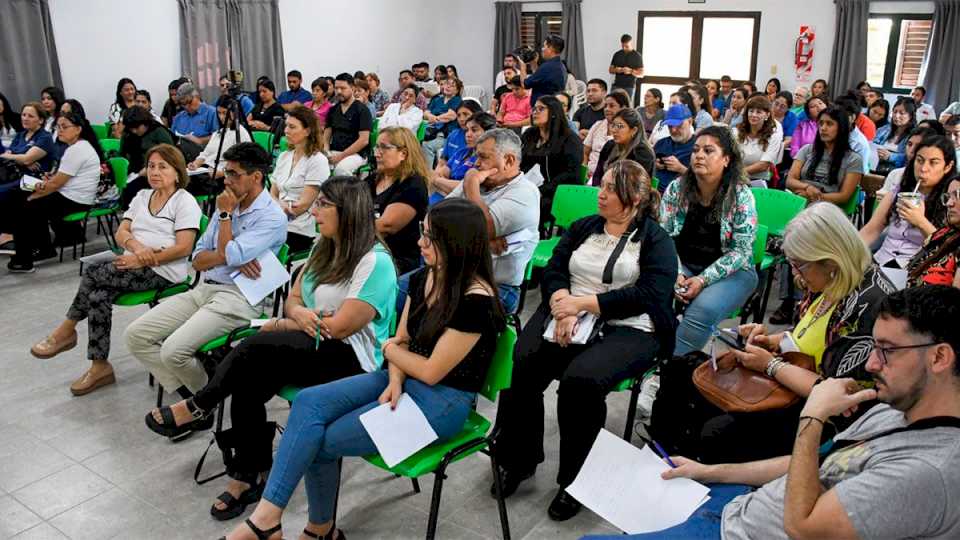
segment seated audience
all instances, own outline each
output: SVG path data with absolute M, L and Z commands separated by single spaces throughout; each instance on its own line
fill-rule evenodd
M 944 137 L 935 136 L 922 140 L 913 150 L 913 158 L 908 162 L 902 182 L 896 185 L 880 200 L 869 221 L 859 233 L 868 247 L 882 238 L 880 248 L 874 255 L 874 260 L 881 266 L 904 270 L 913 256 L 921 250 L 926 239 L 938 230 L 947 225 L 947 206 L 943 198 L 953 177 L 957 176 L 956 157 L 952 143 Z
M 743 121 L 744 108 L 750 96 L 747 93 L 743 88 L 736 88 L 731 92 L 730 106 L 726 108 L 722 121 L 727 124 L 730 128 L 734 128 Z
M 694 127 L 696 131 L 713 125 L 712 106 L 709 100 L 707 91 L 701 84 L 687 86 L 686 91 L 690 95 L 693 105 L 691 109 L 694 120 Z
M 389 337 L 396 293 L 396 272 L 389 253 L 377 238 L 374 230 L 372 201 L 364 185 L 349 177 L 336 177 L 323 184 L 321 194 L 311 210 L 320 226 L 320 236 L 284 303 L 285 318 L 268 320 L 256 335 L 246 339 L 218 364 L 214 375 L 195 396 L 152 411 L 145 419 L 151 429 L 167 437 L 209 425 L 217 405 L 231 396 L 231 428 L 217 435 L 223 450 L 231 455 L 226 464 L 230 481 L 210 510 L 216 520 L 227 520 L 239 515 L 262 494 L 272 463 L 275 423 L 267 421 L 266 403 L 285 385 L 308 387 L 379 370 L 384 360 L 380 349 Z M 270 358 L 269 370 L 261 361 Z
M 457 79 L 446 79 L 441 84 L 441 92 L 433 97 L 430 101 L 428 107 L 424 112 L 424 118 L 429 124 L 425 140 L 430 141 L 436 138 L 442 138 L 448 135 L 451 128 L 455 125 L 456 111 L 460 106 L 462 99 L 459 95 L 462 91 L 462 83 Z
M 269 131 L 273 123 L 276 118 L 283 118 L 286 108 L 276 100 L 276 91 L 274 83 L 268 79 L 258 84 L 258 90 L 259 100 L 249 115 L 247 115 L 247 122 L 253 130 L 260 131 Z M 292 102 L 286 105 L 291 106 Z
M 289 112 L 299 105 L 303 105 L 312 101 L 313 97 L 311 93 L 302 87 L 302 83 L 303 77 L 301 72 L 297 70 L 292 70 L 287 73 L 287 78 L 288 90 L 282 92 L 275 100 L 279 103 L 283 110 Z
M 710 79 L 706 81 L 704 85 L 708 94 L 708 100 L 712 106 L 712 110 L 711 115 L 714 121 L 719 121 L 723 113 L 725 102 L 719 95 L 720 84 L 718 81 Z
M 411 130 L 401 127 L 390 127 L 381 130 L 374 150 L 378 171 L 367 179 L 372 194 L 376 231 L 384 240 L 392 256 L 399 274 L 404 274 L 420 267 L 420 252 L 417 246 L 419 235 L 418 227 L 427 213 L 428 200 L 427 181 L 429 173 L 423 160 L 416 138 Z
M 645 133 L 649 137 L 657 123 L 663 120 L 665 112 L 660 90 L 656 88 L 650 88 L 644 93 L 642 109 L 640 108 Z
M 491 100 L 489 112 L 495 116 L 497 116 L 502 103 L 502 97 L 511 91 L 511 90 L 506 81 L 510 81 L 517 76 L 518 72 L 515 68 L 505 66 L 501 72 L 506 78 L 504 84 L 497 86 L 494 91 L 494 94 Z M 501 77 L 499 73 L 497 77 Z
M 805 102 L 803 117 L 798 123 L 792 137 L 790 152 L 791 156 L 794 160 L 802 147 L 815 143 L 818 133 L 818 118 L 820 113 L 827 108 L 829 103 L 825 98 L 815 96 L 810 98 Z
M 225 190 L 216 199 L 218 216 L 208 227 L 193 251 L 193 269 L 204 272 L 202 281 L 188 291 L 171 297 L 133 321 L 125 330 L 124 336 L 128 349 L 149 371 L 168 392 L 175 391 L 185 400 L 207 384 L 208 375 L 194 355 L 203 344 L 249 322 L 261 314 L 260 306 L 251 305 L 234 282 L 233 273 L 239 272 L 251 279 L 259 278 L 260 266 L 256 259 L 269 251 L 275 253 L 279 251 L 286 237 L 287 222 L 284 213 L 262 187 L 271 164 L 269 153 L 254 142 L 239 143 L 225 153 Z M 203 424 L 209 429 L 213 422 Z
M 791 220 L 784 233 L 783 248 L 794 278 L 805 290 L 806 296 L 799 309 L 799 322 L 788 331 L 770 334 L 762 324 L 745 324 L 738 329 L 747 342 L 743 352 L 734 351 L 738 363 L 747 369 L 772 378 L 800 397 L 802 401 L 788 407 L 757 412 L 726 412 L 708 402 L 693 386 L 689 368 L 678 366 L 662 373 L 660 392 L 654 405 L 652 435 L 673 454 L 679 453 L 707 463 L 740 462 L 775 457 L 788 451 L 797 428 L 796 417 L 817 381 L 822 378 L 852 378 L 863 384 L 872 384 L 872 376 L 864 370 L 866 355 L 862 352 L 870 347 L 870 334 L 877 308 L 884 297 L 896 289 L 871 262 L 868 249 L 839 207 L 826 203 L 815 203 Z M 798 352 L 812 358 L 813 371 L 785 361 L 780 356 L 788 334 Z M 680 400 L 695 400 L 688 408 L 697 410 L 696 414 L 682 414 L 672 410 Z M 844 429 L 851 419 L 836 419 L 837 429 Z
M 366 74 L 365 79 L 368 83 L 370 98 L 369 96 L 369 101 L 375 105 L 377 115 L 383 114 L 390 101 L 390 96 L 382 89 L 380 80 L 377 74 L 372 72 Z
M 946 123 L 952 116 L 956 116 L 960 115 L 960 101 L 954 101 L 943 110 L 940 115 L 938 120 L 942 123 Z
M 35 271 L 34 262 L 56 256 L 55 245 L 66 246 L 79 241 L 85 233 L 78 222 L 64 223 L 62 218 L 73 213 L 88 210 L 95 201 L 101 170 L 101 164 L 104 160 L 98 140 L 89 123 L 78 111 L 59 116 L 57 129 L 59 138 L 67 147 L 60 159 L 57 169 L 42 175 L 42 180 L 31 192 L 21 191 L 6 198 L 0 213 L 10 216 L 10 227 L 15 239 L 15 252 L 6 267 L 13 273 L 30 273 Z M 22 119 L 25 127 L 37 125 L 32 120 L 28 122 L 24 115 Z M 52 242 L 49 231 L 51 227 L 57 238 Z
M 736 141 L 728 128 L 712 125 L 700 132 L 692 142 L 691 167 L 666 187 L 661 206 L 660 219 L 666 231 L 675 240 L 681 272 L 676 281 L 676 297 L 687 306 L 677 333 L 675 354 L 680 356 L 703 348 L 716 324 L 743 305 L 759 282 L 753 264 L 753 245 L 756 233 L 757 217 L 753 196 L 743 170 L 743 163 Z
M 41 92 L 40 104 L 47 113 L 47 117 L 44 124 L 44 129 L 50 133 L 54 133 L 56 129 L 61 107 L 66 98 L 63 90 L 58 87 L 52 86 L 44 88 Z
M 122 136 L 123 130 L 122 119 L 124 111 L 135 105 L 135 101 L 137 89 L 135 84 L 131 79 L 124 77 L 118 81 L 115 97 L 115 101 L 110 105 L 107 116 L 108 122 L 111 126 L 110 136 L 118 139 Z
M 525 268 L 531 257 L 539 239 L 537 232 L 540 216 L 540 191 L 521 171 L 521 142 L 514 132 L 504 129 L 494 129 L 485 133 L 478 139 L 476 151 L 477 157 L 475 168 L 467 172 L 462 182 L 452 190 L 447 199 L 466 198 L 481 208 L 486 219 L 490 237 L 493 256 L 494 283 L 507 314 L 515 312 L 519 302 L 520 286 L 523 282 Z
M 164 125 L 169 128 L 172 127 L 174 118 L 183 110 L 177 98 L 177 91 L 179 87 L 185 83 L 189 82 L 189 79 L 182 77 L 171 81 L 168 85 L 168 98 L 164 104 L 161 113 Z
M 411 85 L 416 85 L 422 90 L 418 92 L 416 106 L 425 112 L 429 104 L 429 98 L 425 95 L 414 76 L 413 72 L 409 70 L 402 70 L 399 74 L 398 83 L 399 81 L 398 89 L 391 97 L 390 103 L 399 103 L 402 101 L 401 94 L 404 89 Z
M 939 136 L 934 130 L 922 127 L 916 127 L 909 134 L 905 147 L 905 153 L 906 161 L 905 165 L 913 159 L 916 147 L 924 140 L 930 137 L 935 137 Z M 906 169 L 906 165 L 892 170 L 888 173 L 881 188 L 877 191 L 876 196 L 878 201 L 882 199 L 884 195 L 895 189 L 899 191 L 899 187 Z
M 915 112 L 912 100 L 903 99 L 894 104 L 890 123 L 879 128 L 876 136 L 873 141 L 879 160 L 877 171 L 887 172 L 895 168 L 903 166 L 906 160 L 905 148 L 909 135 L 915 127 Z
M 121 194 L 121 206 L 126 209 L 139 191 L 149 187 L 146 171 L 146 155 L 150 149 L 159 144 L 174 145 L 174 137 L 168 129 L 154 119 L 146 109 L 136 106 L 125 111 L 123 120 L 124 134 L 121 140 L 120 155 L 128 160 L 128 171 L 137 176 L 129 181 Z
M 798 117 L 792 112 L 793 100 L 792 93 L 783 91 L 779 93 L 771 103 L 771 113 L 773 118 L 780 126 L 783 137 L 782 149 L 786 150 L 790 148 L 793 134 L 799 121 Z
M 318 122 L 318 126 L 321 132 L 325 129 L 327 116 L 332 106 L 331 102 L 327 100 L 326 96 L 329 89 L 329 83 L 324 77 L 319 77 L 311 83 L 312 100 L 304 105 L 312 111 L 313 111 L 317 118 Z
M 654 146 L 656 161 L 655 175 L 659 180 L 659 190 L 663 193 L 674 179 L 689 172 L 691 156 L 695 141 L 692 115 L 686 105 L 676 104 L 669 108 L 662 123 L 669 128 L 669 136 L 659 140 Z
M 746 121 L 739 124 L 735 129 L 736 136 L 742 155 L 744 170 L 751 181 L 760 181 L 764 187 L 772 175 L 771 169 L 778 163 L 783 143 L 783 132 L 779 123 L 773 116 L 770 102 L 764 95 L 750 97 L 745 107 Z
M 254 102 L 247 93 L 241 93 L 237 99 L 240 106 L 242 117 L 245 118 L 249 115 L 255 106 Z M 220 96 L 229 96 L 232 83 L 227 75 L 223 75 L 219 80 Z
M 148 152 L 147 174 L 151 189 L 141 190 L 125 213 L 116 234 L 116 243 L 124 249 L 123 254 L 111 262 L 86 264 L 78 290 L 67 312 L 66 318 L 50 335 L 29 350 L 34 357 L 47 359 L 74 348 L 79 340 L 76 329 L 79 322 L 86 319 L 88 323 L 87 357 L 91 362 L 90 368 L 70 385 L 71 394 L 81 396 L 115 382 L 114 372 L 109 360 L 113 302 L 124 293 L 165 288 L 184 281 L 188 277 L 189 265 L 188 260 L 200 225 L 201 211 L 193 196 L 183 189 L 189 180 L 181 153 L 171 145 L 157 145 Z M 60 135 L 70 136 L 70 127 Z
M 820 97 L 825 99 L 829 97 L 829 90 L 827 82 L 823 79 L 817 79 L 812 83 L 810 90 L 811 97 Z
M 924 284 L 960 287 L 960 273 L 958 273 L 958 255 L 960 255 L 960 178 L 955 176 L 950 181 L 947 191 L 941 194 L 941 202 L 946 208 L 946 225 L 935 232 L 926 240 L 922 248 L 910 261 L 907 267 L 909 286 L 919 286 Z
M 499 110 L 497 114 L 497 121 L 499 126 L 517 130 L 522 127 L 530 125 L 530 119 L 532 108 L 529 91 L 522 86 L 519 76 L 515 76 L 507 81 L 507 85 L 509 92 L 502 95 L 500 101 Z
M 570 109 L 572 97 L 566 92 L 562 92 L 555 95 L 554 97 L 558 99 L 562 107 L 564 115 L 567 119 L 568 124 L 570 128 L 574 133 L 578 133 L 578 129 L 577 126 L 571 118 L 570 120 Z
M 208 142 L 214 132 L 220 127 L 215 108 L 203 102 L 197 89 L 190 83 L 185 83 L 177 88 L 177 101 L 182 109 L 174 118 L 170 128 L 173 133 L 182 140 L 186 140 L 198 146 L 198 151 Z
M 454 155 L 460 150 L 466 146 L 466 123 L 471 116 L 482 111 L 482 106 L 476 101 L 471 99 L 463 101 L 456 110 L 456 120 L 455 124 L 445 138 L 440 138 L 421 144 L 421 150 L 424 156 L 426 165 L 430 168 L 433 162 L 438 159 L 445 159 Z
M 596 171 L 600 157 L 600 153 L 608 141 L 612 139 L 610 131 L 610 124 L 615 116 L 622 110 L 630 107 L 629 98 L 626 92 L 616 90 L 605 97 L 604 102 L 604 120 L 593 124 L 583 141 L 583 164 L 587 165 L 587 170 L 588 177 L 592 178 Z
M 628 160 L 638 163 L 644 169 L 647 178 L 653 178 L 655 156 L 652 148 L 647 140 L 642 124 L 641 113 L 632 108 L 624 108 L 615 115 L 609 127 L 612 139 L 603 146 L 598 161 L 598 165 L 592 179 L 592 185 L 602 187 L 604 174 L 621 161 Z
M 504 57 L 502 63 L 503 68 L 495 77 L 494 87 L 499 88 L 505 85 L 507 81 L 511 80 L 513 76 L 519 74 L 519 65 L 521 61 L 519 57 L 512 53 L 504 54 Z M 508 68 L 513 71 L 513 74 L 508 74 L 507 71 Z
M 135 102 L 136 106 L 146 109 L 157 122 L 163 123 L 163 118 L 152 109 L 152 101 L 151 94 L 146 89 L 139 89 L 136 91 Z
M 287 148 L 277 158 L 271 177 L 270 194 L 284 212 L 288 221 L 286 242 L 291 253 L 301 253 L 311 249 L 317 234 L 317 225 L 311 212 L 323 184 L 330 176 L 330 165 L 322 150 L 322 140 L 316 117 L 306 107 L 298 106 L 287 112 L 284 134 L 287 140 Z
M 587 82 L 585 97 L 586 101 L 573 115 L 573 120 L 576 124 L 580 138 L 584 139 L 587 135 L 591 127 L 597 122 L 605 119 L 604 111 L 605 107 L 604 99 L 607 93 L 607 85 L 605 81 L 601 79 L 592 79 Z
M 810 89 L 805 86 L 797 86 L 792 94 L 793 106 L 790 110 L 792 112 L 797 116 L 798 121 L 802 120 L 804 115 L 804 106 L 806 102 L 810 97 Z
M 936 120 L 937 118 L 935 111 L 931 105 L 924 103 L 924 101 L 926 94 L 926 89 L 922 86 L 916 86 L 911 92 L 911 96 L 915 104 L 916 116 L 916 121 L 932 120 Z
M 559 102 L 554 96 L 542 96 L 534 105 L 532 119 L 532 127 L 522 134 L 522 158 L 520 166 L 526 175 L 537 165 L 544 182 L 539 187 L 541 195 L 540 202 L 540 217 L 542 223 L 550 214 L 552 200 L 558 184 L 580 184 L 580 167 L 583 151 L 581 142 L 576 133 L 571 131 Z
M 551 34 L 544 39 L 539 55 L 541 60 L 534 73 L 528 75 L 526 62 L 519 62 L 520 77 L 523 86 L 531 90 L 531 103 L 535 103 L 543 96 L 551 96 L 564 90 L 567 77 L 567 70 L 560 56 L 563 52 L 565 45 L 564 39 L 555 34 Z
M 340 457 L 374 455 L 378 450 L 359 420 L 360 415 L 387 402 L 394 408 L 403 393 L 416 402 L 441 441 L 461 432 L 495 351 L 498 335 L 505 327 L 503 309 L 495 295 L 488 243 L 488 229 L 482 212 L 467 201 L 452 200 L 434 206 L 424 223 L 420 245 L 427 267 L 412 275 L 410 294 L 399 323 L 396 336 L 381 343 L 382 355 L 389 367 L 302 390 L 297 396 L 261 499 L 250 518 L 236 529 L 234 537 L 248 537 L 251 531 L 261 538 L 274 538 L 281 529 L 281 517 L 302 477 L 307 491 L 308 518 L 303 537 L 344 538 L 333 522 L 339 485 Z
M 430 186 L 433 192 L 428 200 L 430 205 L 436 204 L 458 186 L 468 171 L 476 167 L 477 159 L 476 144 L 480 137 L 487 131 L 496 128 L 496 121 L 490 113 L 479 112 L 472 115 L 466 123 L 465 136 L 466 143 L 464 147 L 457 150 L 448 158 L 441 158 L 430 179 Z
M 861 157 L 851 149 L 849 141 L 850 117 L 842 108 L 832 106 L 822 111 L 817 117 L 818 133 L 814 142 L 803 147 L 795 158 L 787 179 L 786 188 L 812 202 L 823 200 L 839 205 L 845 205 L 854 194 L 863 174 L 863 168 Z
M 675 248 L 671 240 L 658 223 L 659 193 L 651 188 L 649 176 L 637 162 L 621 159 L 603 174 L 597 214 L 577 221 L 565 233 L 555 249 L 542 279 L 542 302 L 517 339 L 511 387 L 502 393 L 497 422 L 500 430 L 496 438 L 498 464 L 503 470 L 502 496 L 511 496 L 523 480 L 531 478 L 544 458 L 544 392 L 554 379 L 559 380 L 558 420 L 561 440 L 557 481 L 560 487 L 547 512 L 553 520 L 564 521 L 576 515 L 582 505 L 563 490 L 575 480 L 606 417 L 605 396 L 622 380 L 642 374 L 658 358 L 671 353 L 676 325 L 671 300 L 677 273 Z M 582 344 L 572 342 L 585 313 L 603 333 L 601 338 Z
M 960 536 L 960 514 L 950 502 L 960 491 L 960 440 L 955 436 L 960 414 L 958 348 L 955 320 L 960 316 L 960 293 L 951 287 L 927 286 L 895 292 L 881 302 L 873 331 L 874 349 L 864 360 L 865 368 L 875 382 L 874 388 L 863 389 L 848 379 L 828 379 L 814 387 L 799 414 L 799 428 L 791 438 L 792 454 L 769 460 L 740 464 L 705 465 L 681 456 L 670 457 L 676 466 L 662 473 L 665 479 L 685 477 L 710 485 L 710 499 L 682 524 L 658 532 L 626 536 L 589 536 L 588 540 L 647 540 L 724 538 L 729 539 L 762 538 L 952 538 Z M 881 401 L 821 448 L 821 443 L 829 421 L 874 400 Z
M 418 108 L 416 104 L 419 88 L 413 84 L 401 90 L 401 96 L 402 100 L 398 103 L 392 103 L 387 106 L 379 121 L 379 129 L 383 129 L 387 127 L 404 127 L 416 134 L 419 130 L 423 119 L 424 112 Z
M 953 115 L 944 124 L 945 133 L 953 143 L 957 150 L 958 158 L 960 158 L 960 115 Z
M 221 97 L 217 103 L 217 111 L 220 124 L 228 126 L 221 145 L 221 134 L 219 130 L 213 134 L 210 140 L 196 159 L 187 164 L 187 169 L 193 171 L 205 166 L 211 169 L 220 151 L 220 160 L 215 174 L 215 178 L 222 178 L 225 164 L 221 154 L 238 143 L 252 141 L 250 133 L 244 122 L 239 122 L 239 133 L 233 128 L 237 119 L 235 113 L 229 110 L 232 98 Z M 199 175 L 195 175 L 190 182 L 194 183 Z M 195 193 L 192 189 L 190 193 Z
M 764 94 L 771 103 L 774 100 L 776 96 L 782 89 L 780 80 L 775 77 L 769 79 L 766 85 Z
M 11 106 L 6 96 L 0 93 L 0 153 L 10 146 L 17 133 L 23 129 L 20 120 L 19 116 Z
M 35 176 L 39 176 L 51 171 L 55 164 L 57 155 L 54 141 L 50 132 L 43 128 L 49 115 L 39 102 L 28 102 L 21 107 L 20 120 L 22 130 L 17 133 L 9 145 L 0 155 L 0 159 L 6 163 L 15 165 L 19 172 L 0 186 L 0 198 L 5 197 L 6 192 L 12 189 L 19 190 L 19 176 L 24 173 Z
M 354 91 L 356 100 L 366 106 L 370 112 L 372 118 L 377 118 L 377 113 L 376 106 L 370 100 L 369 86 L 365 78 L 354 78 Z
M 328 114 L 324 134 L 324 139 L 328 152 L 330 164 L 335 167 L 334 175 L 353 175 L 366 161 L 369 150 L 369 142 L 373 119 L 368 108 L 355 100 L 353 77 L 347 73 L 341 73 L 336 78 L 334 87 L 338 103 L 332 107 Z
M 878 136 L 880 135 L 881 129 L 889 124 L 890 109 L 889 104 L 885 99 L 878 99 L 868 108 L 867 115 L 874 123 L 878 130 Z

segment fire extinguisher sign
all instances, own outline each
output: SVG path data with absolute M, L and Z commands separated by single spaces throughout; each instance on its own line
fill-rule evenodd
M 796 80 L 799 82 L 809 82 L 812 76 L 814 49 L 815 32 L 812 26 L 805 25 L 801 25 L 795 48 L 795 60 Z

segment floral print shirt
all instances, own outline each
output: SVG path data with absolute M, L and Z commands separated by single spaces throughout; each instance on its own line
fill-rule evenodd
M 699 277 L 703 279 L 706 287 L 738 271 L 752 267 L 753 249 L 757 227 L 757 214 L 753 195 L 748 184 L 740 182 L 736 187 L 735 204 L 729 208 L 723 208 L 723 214 L 720 225 L 722 256 L 706 268 Z M 678 236 L 682 230 L 687 213 L 688 201 L 681 199 L 681 184 L 686 178 L 680 177 L 669 184 L 662 198 L 660 212 L 661 225 L 672 238 Z

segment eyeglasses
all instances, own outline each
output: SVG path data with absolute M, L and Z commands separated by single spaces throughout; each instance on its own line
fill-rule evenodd
M 323 196 L 321 196 L 314 200 L 314 207 L 321 209 L 333 208 L 337 208 L 338 206 L 337 204 Z
M 610 126 L 611 129 L 621 130 L 622 129 L 627 129 L 627 125 L 623 123 L 618 122 L 616 123 L 611 123 Z
M 536 112 L 543 112 L 548 110 L 546 106 L 538 105 L 534 107 L 533 106 L 533 111 Z
M 237 170 L 235 169 L 225 169 L 224 172 L 224 176 L 230 178 L 236 178 L 242 175 L 247 174 L 246 172 Z
M 419 224 L 419 229 L 420 237 L 425 240 L 426 244 L 429 246 L 432 242 L 433 238 L 429 230 L 426 229 L 423 220 Z
M 874 351 L 876 351 L 882 366 L 886 367 L 889 363 L 889 353 L 905 350 L 920 349 L 938 345 L 943 342 L 932 342 L 912 345 L 890 346 L 885 347 L 878 345 L 874 340 Z
M 815 263 L 813 261 L 801 262 L 787 258 L 788 262 L 791 267 L 798 273 L 802 275 L 808 267 Z
M 399 146 L 393 144 L 385 143 L 379 143 L 375 146 L 375 150 L 381 152 L 381 153 L 390 150 L 394 150 L 399 148 Z
M 952 191 L 948 191 L 942 194 L 941 195 L 941 203 L 945 206 L 949 205 L 951 200 L 958 202 L 960 202 L 960 189 Z

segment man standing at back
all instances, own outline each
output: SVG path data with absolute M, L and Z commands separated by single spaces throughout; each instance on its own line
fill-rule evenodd
M 551 34 L 544 41 L 541 51 L 541 63 L 534 73 L 528 76 L 526 63 L 521 62 L 519 66 L 522 83 L 524 87 L 531 90 L 531 104 L 535 104 L 540 97 L 546 95 L 553 95 L 563 91 L 565 86 L 567 71 L 560 57 L 565 47 L 564 41 L 561 37 Z
M 324 139 L 329 151 L 329 160 L 337 175 L 352 175 L 365 163 L 373 120 L 369 109 L 354 98 L 354 77 L 347 73 L 342 73 L 335 78 L 335 95 L 338 103 L 329 110 L 324 133 Z
M 278 96 L 277 101 L 285 111 L 289 111 L 293 109 L 297 106 L 311 102 L 313 98 L 310 92 L 302 88 L 302 75 L 300 71 L 296 70 L 292 70 L 287 75 L 288 90 L 283 92 Z
M 643 64 L 641 54 L 633 48 L 632 37 L 628 34 L 621 35 L 621 49 L 616 52 L 612 58 L 608 72 L 615 75 L 612 89 L 622 89 L 626 91 L 632 102 L 634 97 L 637 79 L 643 76 Z

